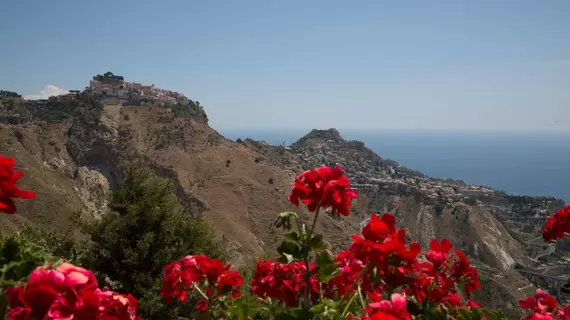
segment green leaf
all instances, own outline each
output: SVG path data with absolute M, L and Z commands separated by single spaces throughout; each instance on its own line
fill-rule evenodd
M 422 311 L 422 307 L 420 303 L 413 297 L 412 297 L 408 299 L 407 309 L 412 315 L 416 315 L 421 313 Z
M 292 228 L 292 224 L 291 219 L 293 218 L 297 219 L 298 217 L 296 213 L 291 211 L 286 211 L 278 214 L 277 218 L 273 225 L 277 228 L 281 228 L 286 231 L 291 229 Z
M 302 259 L 302 250 L 300 246 L 297 242 L 292 241 L 284 240 L 278 248 L 277 251 L 282 255 L 286 257 L 288 261 L 289 262 Z
M 321 313 L 325 310 L 325 306 L 322 304 L 318 304 L 309 309 L 312 313 Z
M 481 312 L 486 318 L 488 320 L 501 320 L 508 319 L 501 311 L 495 310 L 489 310 L 481 308 L 478 308 Z
M 324 298 L 316 305 L 309 309 L 314 315 L 313 319 L 323 319 L 329 320 L 342 319 L 341 314 L 338 309 L 339 309 L 339 303 L 333 300 Z
M 326 250 L 327 247 L 326 244 L 323 239 L 323 235 L 319 234 L 318 234 L 314 236 L 313 236 L 309 243 L 310 245 L 310 249 L 315 251 L 319 251 Z
M 322 282 L 326 283 L 332 279 L 337 274 L 338 270 L 337 266 L 331 254 L 327 251 L 323 251 L 316 255 L 316 264 L 319 269 L 319 277 Z
M 458 308 L 457 310 L 459 314 L 458 320 L 467 320 L 472 319 L 472 317 L 473 315 L 471 310 L 470 309 Z
M 288 308 L 286 309 L 280 310 L 275 316 L 275 320 L 302 320 L 313 319 L 312 314 L 309 310 L 301 308 Z
M 255 308 L 251 308 L 249 304 L 242 298 L 240 299 L 234 300 L 232 305 L 229 307 L 229 311 L 230 311 L 236 316 L 238 320 L 246 320 L 250 317 L 254 316 L 258 313 L 256 309 Z
M 295 231 L 291 231 L 285 235 L 285 240 L 287 241 L 299 243 L 300 239 L 300 238 L 299 234 Z
M 292 255 L 284 253 L 283 253 L 281 257 L 278 259 L 276 260 L 281 263 L 288 264 L 294 261 L 295 261 L 295 259 Z

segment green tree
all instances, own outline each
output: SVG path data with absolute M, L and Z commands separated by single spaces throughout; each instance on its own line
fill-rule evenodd
M 119 284 L 110 286 L 119 291 L 132 293 L 135 297 L 141 300 L 141 310 L 143 319 L 175 319 L 175 314 L 180 312 L 180 308 L 167 307 L 159 296 L 160 285 L 163 269 L 166 265 L 189 254 L 202 254 L 223 259 L 224 251 L 216 239 L 213 230 L 205 220 L 198 218 L 187 208 L 182 206 L 175 195 L 173 185 L 170 180 L 156 177 L 147 169 L 135 162 L 125 166 L 125 176 L 111 196 L 110 203 L 111 212 L 98 219 L 83 226 L 93 242 L 88 256 L 88 266 L 97 273 L 100 278 L 106 278 Z

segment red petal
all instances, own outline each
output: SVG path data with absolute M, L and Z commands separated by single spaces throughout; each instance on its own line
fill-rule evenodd
M 410 251 L 414 254 L 416 255 L 420 253 L 422 248 L 421 249 L 421 245 L 417 242 L 412 242 L 410 245 Z
M 30 199 L 36 197 L 36 193 L 32 191 L 25 191 L 21 190 L 23 191 L 18 192 L 16 196 L 17 198 L 26 199 Z
M 15 165 L 15 162 L 13 158 L 6 157 L 0 156 L 0 165 L 4 165 L 12 167 Z
M 448 239 L 444 238 L 441 243 L 441 251 L 445 253 L 448 253 L 451 249 L 453 245 L 452 244 Z
M 395 221 L 396 223 L 395 216 L 389 213 L 385 213 L 382 217 L 381 220 L 385 222 L 390 228 L 391 229 L 393 229 L 395 226 Z
M 533 297 L 527 297 L 529 298 L 522 299 L 517 302 L 519 302 L 519 306 L 524 309 L 534 309 L 534 307 L 536 303 L 536 299 Z
M 13 202 L 10 198 L 0 198 L 0 211 L 1 211 L 8 214 L 12 214 L 16 212 L 16 208 L 14 203 Z
M 435 252 L 441 252 L 441 247 L 439 241 L 434 239 L 433 241 L 432 239 L 429 245 L 431 250 Z
M 333 177 L 337 178 L 342 176 L 343 175 L 343 171 L 342 167 L 338 166 L 334 166 L 336 167 L 332 168 L 331 172 L 333 176 Z
M 24 174 L 22 171 L 17 171 L 12 174 L 12 178 L 13 182 L 15 182 L 21 178 Z

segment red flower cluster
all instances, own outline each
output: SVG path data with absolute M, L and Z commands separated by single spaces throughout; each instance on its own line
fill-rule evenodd
M 257 264 L 254 276 L 252 282 L 252 292 L 263 299 L 272 298 L 284 302 L 287 307 L 297 307 L 299 299 L 305 291 L 306 285 L 305 283 L 306 269 L 304 262 L 293 262 L 289 264 L 284 264 L 270 260 L 264 261 L 260 259 Z M 319 280 L 313 275 L 311 278 L 311 297 L 317 298 L 319 293 Z M 313 263 L 310 270 L 314 274 L 316 267 Z
M 361 317 L 364 320 L 412 320 L 411 316 L 407 310 L 407 300 L 405 296 L 397 293 L 391 294 L 391 301 L 384 300 L 379 296 L 375 294 L 369 294 L 370 299 L 374 302 L 369 304 L 364 311 L 369 315 Z
M 17 181 L 23 176 L 23 172 L 19 171 L 14 171 L 14 167 L 15 163 L 14 159 L 0 155 L 0 210 L 8 214 L 12 214 L 16 212 L 16 208 L 12 198 L 30 199 L 35 197 L 36 193 L 32 191 L 28 191 L 20 190 L 16 185 Z
M 533 311 L 523 319 L 525 320 L 570 320 L 570 304 L 568 304 L 562 309 L 558 304 L 558 300 L 539 288 L 534 297 L 529 297 L 518 301 L 521 308 Z
M 187 300 L 189 291 L 197 291 L 204 297 L 198 303 L 196 309 L 202 312 L 206 312 L 208 308 L 208 300 L 221 297 L 229 294 L 233 298 L 238 298 L 242 295 L 239 289 L 243 284 L 243 280 L 239 272 L 230 270 L 231 265 L 224 265 L 221 261 L 202 255 L 193 256 L 189 255 L 178 261 L 176 261 L 165 267 L 165 275 L 163 279 L 163 286 L 160 293 L 165 299 L 167 303 L 172 303 L 174 297 L 183 302 Z M 205 289 L 203 292 L 198 285 L 205 282 Z
M 542 227 L 543 237 L 544 241 L 548 242 L 563 238 L 567 233 L 570 233 L 570 205 L 569 205 L 559 210 L 552 216 L 548 218 L 546 224 Z
M 319 283 L 318 270 L 311 269 L 311 297 L 318 297 L 321 290 L 323 296 L 334 299 L 350 296 L 359 288 L 368 295 L 373 302 L 367 310 L 368 316 L 362 319 L 409 319 L 405 307 L 402 303 L 403 295 L 392 296 L 392 301 L 382 301 L 381 297 L 383 293 L 400 292 L 407 296 L 412 296 L 420 303 L 426 301 L 435 306 L 445 303 L 457 307 L 479 307 L 479 304 L 469 300 L 464 303 L 457 293 L 457 285 L 461 283 L 468 299 L 473 291 L 480 288 L 477 272 L 463 253 L 457 250 L 452 251 L 452 243 L 445 238 L 440 242 L 435 240 L 430 243 L 431 250 L 425 254 L 427 261 L 419 262 L 417 258 L 422 248 L 416 243 L 406 244 L 404 229 L 396 229 L 394 216 L 386 212 L 381 218 L 374 214 L 359 236 L 353 236 L 353 242 L 349 249 L 338 254 L 335 259 L 339 271 L 328 283 Z M 270 261 L 259 260 L 251 287 L 254 293 L 263 299 L 271 298 L 283 301 L 289 307 L 297 306 L 304 290 L 305 268 L 303 262 L 294 262 L 286 265 Z
M 325 284 L 324 288 L 326 291 L 326 297 L 335 297 L 335 295 L 342 297 L 352 294 L 357 289 L 354 285 L 357 281 L 360 274 L 365 267 L 361 260 L 356 259 L 354 253 L 348 250 L 337 253 L 338 254 L 335 261 L 339 269 L 339 272 L 332 280 Z M 363 274 L 363 278 L 361 282 L 361 288 L 365 291 L 371 291 L 370 273 Z
M 97 283 L 95 277 L 91 271 L 67 263 L 63 263 L 55 268 L 51 265 L 40 267 L 32 272 L 26 285 L 6 289 L 6 296 L 10 309 L 6 317 L 7 320 L 17 320 L 40 319 L 52 320 L 69 319 L 92 320 L 130 320 L 141 319 L 136 316 L 138 302 L 130 295 L 126 296 L 105 289 L 101 290 L 97 287 Z
M 443 303 L 448 303 L 455 307 L 463 305 L 461 298 L 457 295 L 456 284 L 463 284 L 464 290 L 468 298 L 474 290 L 480 289 L 477 271 L 462 252 L 455 250 L 453 255 L 449 253 L 453 246 L 446 238 L 441 241 L 433 240 L 430 244 L 431 251 L 426 253 L 426 261 L 421 263 L 416 259 L 421 250 L 421 246 L 414 242 L 407 246 L 405 238 L 405 229 L 396 229 L 394 216 L 386 212 L 381 218 L 376 215 L 372 216 L 369 222 L 362 232 L 362 237 L 353 236 L 354 241 L 349 250 L 354 253 L 355 260 L 365 264 L 369 264 L 376 268 L 376 276 L 369 275 L 373 282 L 372 288 L 377 291 L 393 292 L 400 287 L 406 295 L 415 297 L 420 304 L 425 298 L 436 304 Z M 467 301 L 466 305 L 475 306 L 473 302 Z
M 333 168 L 323 166 L 316 169 L 303 172 L 296 178 L 293 190 L 289 197 L 289 201 L 295 205 L 298 205 L 300 201 L 307 205 L 309 211 L 314 212 L 318 207 L 327 208 L 332 208 L 332 215 L 338 213 L 344 216 L 350 215 L 351 200 L 358 197 L 355 191 L 349 187 L 350 183 L 347 177 L 343 175 L 343 171 L 341 167 L 337 166 Z

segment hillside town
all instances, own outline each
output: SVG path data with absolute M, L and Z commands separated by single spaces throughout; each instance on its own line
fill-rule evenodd
M 392 190 L 398 193 L 417 193 L 428 202 L 438 203 L 450 207 L 459 201 L 474 204 L 481 203 L 480 198 L 487 197 L 497 191 L 488 187 L 467 184 L 462 181 L 447 179 L 438 179 L 426 176 L 421 173 L 407 168 L 391 160 L 383 159 L 359 141 L 345 141 L 334 128 L 327 130 L 316 130 L 293 144 L 289 150 L 298 158 L 315 164 L 322 163 L 333 165 L 338 164 L 344 167 L 347 175 L 354 181 L 353 185 L 355 189 L 363 189 L 372 190 L 381 189 Z
M 124 77 L 115 75 L 111 71 L 104 74 L 94 76 L 85 89 L 102 95 L 103 102 L 114 103 L 124 105 L 140 105 L 143 103 L 150 103 L 158 105 L 170 105 L 178 103 L 184 103 L 189 100 L 184 94 L 177 92 L 158 88 L 153 84 L 143 84 L 136 82 L 132 82 L 124 81 Z M 52 96 L 47 99 L 29 100 L 35 104 L 44 104 L 50 101 L 72 101 L 77 99 L 83 90 L 69 90 L 68 93 Z M 7 91 L 3 91 L 1 95 L 6 97 L 22 99 L 20 95 Z
M 563 204 L 560 200 L 550 197 L 516 197 L 490 187 L 466 183 L 460 180 L 433 178 L 399 164 L 395 161 L 381 157 L 359 141 L 348 141 L 342 138 L 336 128 L 326 130 L 314 130 L 290 146 L 275 146 L 262 142 L 247 139 L 242 142 L 264 154 L 264 159 L 291 172 L 299 172 L 325 164 L 331 166 L 337 164 L 343 167 L 353 186 L 359 193 L 376 194 L 385 194 L 391 196 L 411 196 L 427 205 L 432 205 L 438 210 L 454 210 L 457 206 L 470 205 L 483 206 L 514 229 L 523 233 L 533 234 L 540 223 L 553 210 Z
M 117 99 L 123 104 L 139 104 L 145 102 L 159 104 L 174 104 L 178 102 L 185 102 L 189 100 L 185 95 L 174 91 L 157 88 L 154 84 L 147 85 L 135 82 L 130 82 L 124 81 L 122 76 L 116 76 L 109 72 L 102 75 L 96 75 L 89 83 L 89 89 L 95 92 L 101 93 L 105 99 Z

